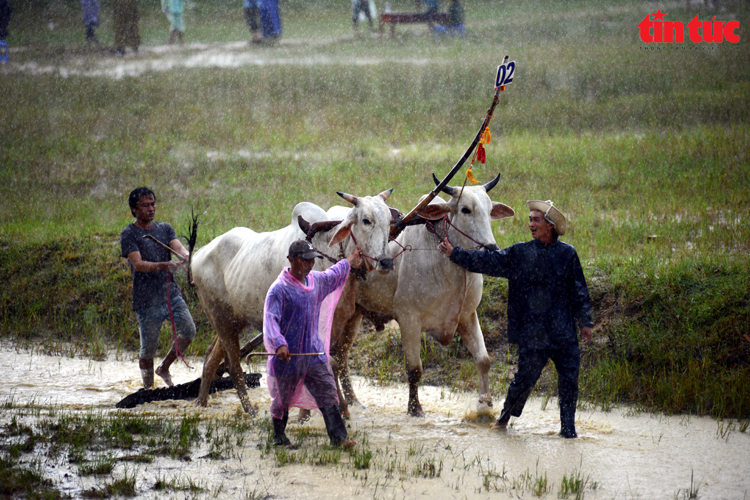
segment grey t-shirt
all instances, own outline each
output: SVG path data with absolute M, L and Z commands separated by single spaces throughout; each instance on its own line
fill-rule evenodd
M 147 235 L 151 235 L 162 243 L 168 246 L 172 240 L 176 239 L 176 233 L 169 223 L 153 222 L 150 230 L 141 229 L 133 224 L 128 225 L 122 232 L 120 238 L 123 257 L 127 258 L 128 254 L 136 251 L 140 252 L 142 260 L 153 262 L 164 262 L 171 259 L 171 253 L 150 239 L 143 239 Z M 166 290 L 168 271 L 162 270 L 149 273 L 137 272 L 129 262 L 133 284 L 133 293 L 132 308 L 135 312 L 141 308 L 167 304 Z M 170 298 L 181 296 L 181 291 L 171 275 L 170 278 Z

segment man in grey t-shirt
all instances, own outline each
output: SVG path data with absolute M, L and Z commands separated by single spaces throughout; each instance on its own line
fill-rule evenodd
M 121 232 L 122 256 L 129 260 L 133 284 L 132 308 L 138 319 L 141 345 L 139 364 L 144 386 L 151 389 L 154 382 L 154 372 L 162 378 L 168 386 L 173 386 L 169 369 L 179 352 L 184 352 L 196 335 L 196 326 L 172 274 L 179 268 L 179 263 L 172 261 L 170 252 L 146 236 L 152 237 L 171 248 L 187 261 L 188 252 L 177 238 L 173 228 L 167 223 L 155 222 L 156 201 L 154 193 L 146 187 L 138 187 L 129 194 L 129 207 L 136 220 Z M 169 311 L 170 305 L 178 335 L 177 340 L 155 371 L 153 360 L 158 346 L 159 334 L 163 322 L 170 317 Z

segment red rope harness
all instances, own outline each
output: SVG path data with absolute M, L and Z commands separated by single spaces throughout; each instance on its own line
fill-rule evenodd
M 455 226 L 446 215 L 442 218 L 443 226 L 443 232 L 445 236 L 440 235 L 433 225 L 431 221 L 426 221 L 425 225 L 427 231 L 435 235 L 439 242 L 443 242 L 443 239 L 448 239 L 447 232 L 447 226 L 450 226 L 468 239 L 477 244 L 478 248 L 487 246 L 475 240 Z M 407 251 L 424 250 L 434 250 L 432 249 L 415 249 L 410 245 L 405 246 L 403 245 L 395 239 L 390 239 L 403 249 L 398 254 L 393 257 L 394 260 Z
M 173 339 L 175 350 L 179 359 L 190 369 L 194 369 L 186 361 L 178 345 L 176 328 L 172 306 L 171 301 L 170 292 L 170 288 L 171 274 L 168 270 L 167 279 L 167 301 L 168 309 L 170 317 L 170 321 L 173 334 Z M 188 270 L 183 263 L 178 263 L 176 264 Z
M 364 253 L 361 248 L 358 244 L 354 235 L 352 230 L 352 232 L 350 232 L 351 237 L 354 243 L 356 248 L 359 248 L 362 253 L 363 257 L 369 258 L 373 261 L 378 262 L 379 260 L 378 258 L 372 257 Z
M 453 224 L 446 214 L 442 219 L 443 225 L 443 231 L 446 239 L 448 238 L 447 233 L 447 227 L 450 226 L 462 235 L 477 244 L 477 249 L 487 246 L 477 241 L 462 231 Z M 403 249 L 393 257 L 393 261 L 407 251 L 414 251 L 415 249 L 410 245 L 405 246 L 403 245 L 395 239 L 391 238 L 390 241 L 394 242 Z M 437 231 L 431 221 L 427 221 L 425 225 L 427 230 L 438 238 L 438 240 L 442 242 L 443 238 Z M 359 248 L 363 256 L 370 259 L 375 262 L 379 262 L 379 259 L 365 254 L 357 242 L 352 231 L 350 235 L 356 247 Z M 317 251 L 322 255 L 330 259 L 324 252 Z
M 476 243 L 478 248 L 484 247 L 487 246 L 475 240 L 465 233 L 459 229 L 449 220 L 447 216 L 445 216 L 444 219 L 444 225 L 449 225 L 458 232 L 473 242 Z M 444 227 L 444 231 L 446 234 L 446 239 L 447 237 L 447 232 Z

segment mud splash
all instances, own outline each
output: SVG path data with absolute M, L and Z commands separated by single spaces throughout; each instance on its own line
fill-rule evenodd
M 374 453 L 370 469 L 356 470 L 345 456 L 338 465 L 318 466 L 299 464 L 278 466 L 272 456 L 261 454 L 258 435 L 249 431 L 231 459 L 209 460 L 205 446 L 197 446 L 188 461 L 158 457 L 150 464 L 139 466 L 118 464 L 112 472 L 113 478 L 135 473 L 137 494 L 157 498 L 212 497 L 219 493 L 236 497 L 299 498 L 303 491 L 306 498 L 412 498 L 425 495 L 435 498 L 486 498 L 489 492 L 495 498 L 533 497 L 535 486 L 547 484 L 543 497 L 556 498 L 563 479 L 577 471 L 590 480 L 586 498 L 687 498 L 688 490 L 697 486 L 701 498 L 733 499 L 750 497 L 750 432 L 709 418 L 669 417 L 631 412 L 626 408 L 610 412 L 580 410 L 577 416 L 578 440 L 560 439 L 556 402 L 532 401 L 522 417 L 505 432 L 488 430 L 493 417 L 477 411 L 475 395 L 451 392 L 439 387 L 422 387 L 421 400 L 428 417 L 419 420 L 406 416 L 407 390 L 403 385 L 377 387 L 358 377 L 354 387 L 367 408 L 353 407 L 350 429 L 366 439 Z M 70 412 L 116 412 L 114 404 L 140 386 L 136 361 L 94 361 L 52 357 L 13 350 L 7 346 L 0 349 L 0 368 L 5 377 L 0 389 L 0 401 L 18 406 L 28 404 Z M 176 417 L 198 414 L 203 422 L 215 422 L 241 410 L 233 390 L 212 398 L 207 409 L 196 408 L 190 401 L 157 402 L 136 408 L 132 413 Z M 65 493 L 78 497 L 93 480 L 77 476 L 75 464 L 44 463 L 44 473 Z M 201 485 L 201 491 L 153 491 L 157 479 L 175 478 Z M 173 377 L 178 384 L 200 376 L 200 361 L 189 360 L 196 370 L 190 371 L 183 365 L 173 364 Z M 250 396 L 264 415 L 270 402 L 264 380 L 259 388 L 250 390 Z M 323 420 L 317 415 L 305 424 L 291 423 L 290 428 L 304 426 L 323 431 Z M 5 430 L 12 410 L 0 411 L 0 424 Z

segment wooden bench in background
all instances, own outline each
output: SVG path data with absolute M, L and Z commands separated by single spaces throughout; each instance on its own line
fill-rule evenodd
M 395 36 L 395 30 L 396 24 L 403 23 L 409 24 L 418 23 L 427 23 L 431 21 L 435 24 L 447 25 L 450 20 L 450 14 L 447 12 L 439 12 L 434 14 L 428 19 L 424 13 L 414 12 L 389 12 L 381 14 L 379 22 L 379 35 L 382 36 L 385 24 L 390 24 L 391 36 Z

